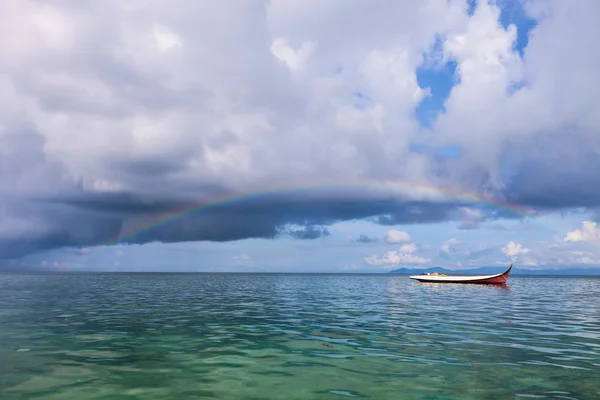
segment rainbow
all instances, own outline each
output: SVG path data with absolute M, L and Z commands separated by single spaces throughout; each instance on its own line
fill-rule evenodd
M 453 202 L 465 204 L 465 206 L 474 205 L 486 206 L 497 210 L 503 210 L 525 218 L 537 219 L 540 215 L 528 208 L 512 204 L 496 198 L 443 185 L 424 184 L 419 182 L 393 180 L 395 181 L 381 181 L 357 182 L 341 184 L 313 184 L 315 183 L 272 186 L 239 193 L 220 196 L 189 203 L 184 206 L 170 212 L 164 213 L 150 219 L 144 219 L 121 230 L 118 236 L 104 242 L 98 247 L 112 246 L 133 241 L 137 236 L 178 221 L 192 215 L 220 208 L 236 206 L 248 202 L 280 196 L 294 196 L 317 199 L 345 198 L 349 195 L 366 200 L 370 198 L 379 200 L 383 198 L 388 200 L 409 201 Z M 93 255 L 96 251 L 92 251 L 84 256 L 79 256 L 79 262 Z
M 192 203 L 170 212 L 164 213 L 121 231 L 117 238 L 114 238 L 103 244 L 110 245 L 129 242 L 137 236 L 185 218 L 190 215 L 225 207 L 229 207 L 260 199 L 285 195 L 312 195 L 318 198 L 330 198 L 347 193 L 356 197 L 380 199 L 384 197 L 390 199 L 440 202 L 453 201 L 467 204 L 477 204 L 503 210 L 524 217 L 532 217 L 537 216 L 529 209 L 487 196 L 465 191 L 461 191 L 448 186 L 434 185 L 405 181 L 381 181 L 357 184 L 318 184 L 294 185 L 270 187 L 243 193 L 213 198 L 205 201 Z

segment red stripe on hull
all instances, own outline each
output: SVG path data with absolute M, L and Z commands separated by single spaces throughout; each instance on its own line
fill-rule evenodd
M 485 279 L 480 281 L 476 281 L 473 283 L 492 284 L 505 284 L 507 281 L 508 276 L 502 275 L 501 276 L 489 279 Z
M 499 277 L 491 279 L 475 280 L 456 281 L 442 280 L 430 280 L 432 279 L 424 280 L 420 280 L 420 282 L 425 283 L 446 283 L 469 284 L 505 284 L 506 282 L 507 281 L 501 278 L 503 277 Z M 501 281 L 498 280 L 502 279 Z

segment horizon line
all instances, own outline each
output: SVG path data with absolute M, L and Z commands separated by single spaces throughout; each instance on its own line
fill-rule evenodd
M 168 275 L 228 275 L 309 275 L 380 275 L 384 276 L 395 275 L 411 275 L 413 272 L 394 272 L 402 269 L 409 270 L 446 269 L 442 267 L 433 267 L 429 268 L 402 268 L 386 271 L 324 271 L 320 272 L 310 271 L 180 271 L 165 270 L 159 271 L 145 271 L 125 270 L 121 271 L 109 270 L 52 270 L 30 269 L 0 269 L 0 274 L 54 274 L 58 275 L 79 274 L 145 274 Z M 574 267 L 559 269 L 554 268 L 532 269 L 513 268 L 513 274 L 525 276 L 535 275 L 554 276 L 600 276 L 600 266 L 598 267 Z M 459 270 L 448 270 L 453 272 L 457 272 L 469 270 L 474 270 L 494 267 L 477 267 L 475 268 L 467 268 Z M 575 273 L 569 274 L 569 270 L 585 270 L 588 274 Z

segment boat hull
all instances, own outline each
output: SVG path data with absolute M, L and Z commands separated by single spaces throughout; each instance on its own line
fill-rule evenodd
M 501 285 L 506 284 L 512 268 L 512 263 L 506 272 L 492 275 L 416 275 L 410 276 L 410 278 L 421 282 L 440 283 L 451 283 L 474 284 L 480 284 Z

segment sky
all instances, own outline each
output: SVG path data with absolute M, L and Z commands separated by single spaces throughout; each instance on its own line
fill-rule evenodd
M 0 220 L 0 269 L 111 271 L 385 272 L 398 268 L 444 267 L 451 269 L 514 265 L 524 269 L 583 267 L 600 268 L 600 86 L 595 83 L 600 53 L 593 50 L 600 35 L 600 2 L 552 0 L 380 0 L 246 0 L 175 0 L 168 2 L 129 0 L 118 2 L 7 0 L 0 2 Z

